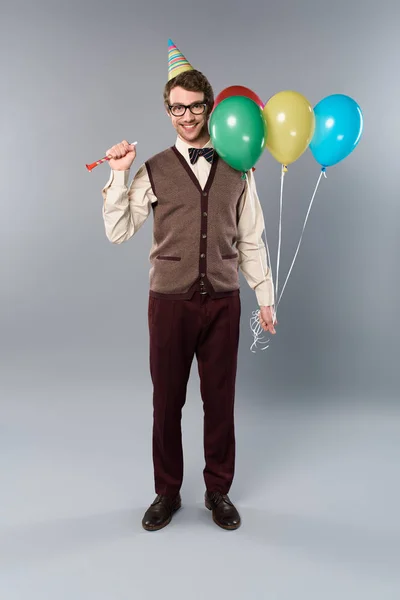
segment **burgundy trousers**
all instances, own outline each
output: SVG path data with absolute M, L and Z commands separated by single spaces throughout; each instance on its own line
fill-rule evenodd
M 234 475 L 235 457 L 234 407 L 241 306 L 239 294 L 215 299 L 196 291 L 190 300 L 164 298 L 149 296 L 148 316 L 150 339 L 150 369 L 153 386 L 153 436 L 152 440 L 155 490 L 157 494 L 172 496 L 180 491 L 183 478 L 183 457 L 181 423 L 182 414 L 192 362 L 196 354 L 204 413 L 204 449 L 205 467 L 203 472 L 206 489 L 227 494 L 231 486 Z

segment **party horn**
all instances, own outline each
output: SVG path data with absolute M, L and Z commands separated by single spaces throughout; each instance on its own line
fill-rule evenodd
M 89 172 L 90 172 L 97 166 L 105 162 L 110 160 L 110 158 L 106 156 L 101 159 L 96 161 L 95 162 L 90 164 L 86 164 L 86 167 Z M 137 143 L 137 141 L 136 141 L 131 144 L 132 145 L 136 145 Z

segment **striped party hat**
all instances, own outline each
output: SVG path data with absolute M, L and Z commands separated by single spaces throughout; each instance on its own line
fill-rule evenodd
M 181 73 L 186 71 L 193 70 L 193 68 L 184 56 L 172 41 L 170 38 L 168 41 L 168 81 L 169 81 Z

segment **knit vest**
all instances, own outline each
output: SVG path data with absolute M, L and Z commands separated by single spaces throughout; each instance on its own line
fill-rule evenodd
M 155 155 L 146 162 L 146 166 L 152 188 L 157 200 L 153 205 L 153 242 L 149 257 L 151 265 L 150 274 L 150 294 L 154 296 L 172 296 L 176 298 L 189 298 L 199 284 L 213 297 L 225 296 L 235 292 L 239 294 L 238 254 L 235 246 L 237 239 L 238 208 L 240 199 L 245 189 L 245 183 L 240 172 L 233 169 L 215 154 L 207 182 L 203 190 L 187 162 L 180 152 L 174 146 Z

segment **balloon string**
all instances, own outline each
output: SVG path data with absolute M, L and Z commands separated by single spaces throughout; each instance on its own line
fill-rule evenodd
M 320 174 L 312 196 L 308 209 L 304 222 L 301 234 L 295 254 L 284 284 L 282 290 L 278 299 L 277 304 L 278 305 L 282 297 L 283 292 L 285 288 L 291 272 L 297 256 L 301 243 L 305 228 L 311 208 L 323 174 L 326 179 L 325 167 L 323 168 Z
M 254 340 L 250 347 L 251 352 L 255 353 L 257 351 L 252 348 L 256 348 L 258 343 L 265 346 L 260 349 L 264 350 L 269 347 L 269 337 L 265 342 L 265 333 L 261 325 L 259 318 L 259 310 L 257 310 L 252 312 L 252 315 L 250 319 L 250 328 L 253 334 Z

